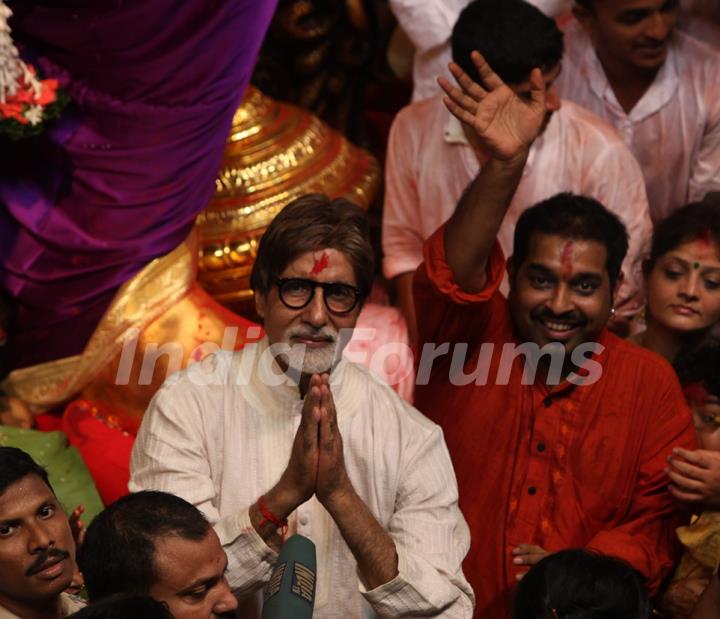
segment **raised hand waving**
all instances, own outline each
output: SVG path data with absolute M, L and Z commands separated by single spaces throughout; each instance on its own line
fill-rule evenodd
M 540 68 L 533 69 L 530 76 L 531 91 L 529 101 L 521 99 L 495 73 L 479 52 L 475 51 L 470 54 L 481 78 L 482 84 L 475 83 L 456 63 L 450 63 L 450 69 L 459 86 L 454 86 L 442 77 L 438 82 L 447 95 L 443 100 L 449 111 L 463 123 L 472 128 L 478 142 L 487 155 L 497 160 L 511 160 L 525 153 L 537 136 L 541 133 L 546 115 L 546 88 Z

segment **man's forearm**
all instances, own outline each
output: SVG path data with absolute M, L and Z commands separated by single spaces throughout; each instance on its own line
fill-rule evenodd
M 452 269 L 456 282 L 469 293 L 481 290 L 486 282 L 486 265 L 500 227 L 520 181 L 528 153 L 526 148 L 522 153 L 510 161 L 491 160 L 486 163 L 479 174 L 463 194 L 453 215 L 448 222 L 445 233 L 445 249 L 447 262 Z
M 378 522 L 357 493 L 352 489 L 327 502 L 325 506 L 340 530 L 343 537 L 355 558 L 368 590 L 374 589 L 394 579 L 398 574 L 398 561 L 395 543 Z

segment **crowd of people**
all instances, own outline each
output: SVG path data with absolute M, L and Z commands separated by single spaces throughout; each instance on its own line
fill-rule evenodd
M 62 510 L 44 469 L 18 448 L 0 447 L 0 619 L 67 617 L 258 617 L 283 543 L 297 533 L 315 543 L 314 616 L 572 619 L 718 618 L 720 608 L 720 341 L 720 51 L 678 30 L 678 0 L 578 0 L 562 26 L 525 0 L 466 0 L 448 37 L 452 56 L 449 76 L 437 79 L 441 92 L 415 101 L 397 114 L 389 136 L 383 221 L 383 273 L 392 281 L 417 354 L 414 407 L 368 370 L 342 356 L 376 276 L 369 224 L 364 211 L 347 200 L 307 194 L 291 203 L 275 218 L 260 242 L 251 279 L 266 337 L 236 352 L 220 351 L 171 376 L 153 398 L 132 449 L 130 493 L 105 509 L 86 529 Z M 82 584 L 89 604 L 67 590 Z

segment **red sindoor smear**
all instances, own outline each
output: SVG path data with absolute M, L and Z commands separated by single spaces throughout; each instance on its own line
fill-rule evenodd
M 323 252 L 320 258 L 316 259 L 313 267 L 311 271 L 311 274 L 315 275 L 319 274 L 326 269 L 329 265 L 329 255 L 325 252 Z
M 700 234 L 697 239 L 703 246 L 709 247 L 713 245 L 714 241 L 712 233 L 710 229 L 706 227 Z
M 573 241 L 567 241 L 562 251 L 561 258 L 562 274 L 563 278 L 568 279 L 572 276 L 572 263 L 571 259 L 573 250 Z

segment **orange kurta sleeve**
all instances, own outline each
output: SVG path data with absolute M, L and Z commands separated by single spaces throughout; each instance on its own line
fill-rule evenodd
M 489 326 L 493 319 L 494 300 L 505 306 L 506 301 L 498 291 L 504 277 L 505 259 L 499 244 L 494 243 L 487 265 L 487 281 L 483 290 L 475 293 L 466 292 L 455 281 L 453 272 L 446 260 L 444 237 L 446 225 L 442 225 L 431 237 L 426 240 L 424 247 L 424 261 L 418 268 L 415 274 L 413 291 L 420 337 L 421 342 L 459 341 L 466 340 L 469 332 L 473 333 L 474 340 Z M 502 312 L 504 317 L 506 310 L 504 306 Z

